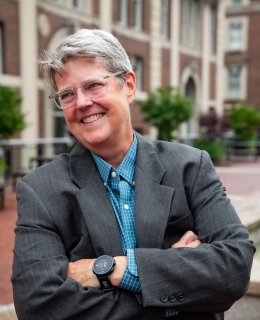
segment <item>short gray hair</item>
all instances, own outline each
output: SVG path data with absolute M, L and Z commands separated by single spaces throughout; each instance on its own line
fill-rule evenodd
M 41 58 L 38 61 L 45 77 L 52 86 L 57 89 L 55 81 L 55 72 L 60 73 L 63 69 L 66 62 L 72 59 L 80 57 L 86 58 L 87 60 L 99 63 L 106 68 L 109 72 L 114 73 L 120 71 L 133 71 L 132 66 L 129 58 L 125 50 L 117 39 L 111 34 L 105 31 L 100 30 L 80 29 L 75 33 L 66 38 L 53 52 L 45 51 Z M 118 77 L 122 85 L 125 78 L 125 74 Z

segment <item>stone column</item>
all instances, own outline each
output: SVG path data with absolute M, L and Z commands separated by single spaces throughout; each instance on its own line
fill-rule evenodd
M 179 56 L 180 55 L 179 50 L 179 38 L 181 22 L 180 15 L 181 14 L 180 9 L 180 0 L 175 0 L 171 2 L 172 9 L 171 7 L 171 19 L 170 17 L 171 25 L 171 56 L 170 77 L 170 81 L 171 85 L 175 87 L 179 87 L 179 69 L 180 65 Z
M 206 4 L 203 5 L 202 16 L 202 37 L 201 41 L 202 45 L 202 87 L 201 106 L 201 110 L 202 112 L 206 112 L 208 108 L 209 98 L 209 90 L 210 86 L 209 81 L 210 54 L 210 28 L 209 21 L 210 23 L 209 14 L 209 6 Z
M 112 31 L 112 1 L 110 0 L 100 0 L 100 29 L 110 32 Z
M 217 51 L 216 58 L 217 58 L 216 65 L 216 110 L 218 114 L 222 114 L 223 112 L 223 107 L 225 96 L 225 72 L 224 58 L 225 50 L 225 43 L 226 21 L 225 15 L 226 5 L 226 1 L 220 1 L 218 2 L 217 25 L 217 40 L 216 47 Z
M 36 11 L 36 0 L 19 0 L 19 12 L 20 46 L 20 62 L 21 84 L 21 92 L 22 100 L 21 111 L 26 114 L 26 121 L 28 125 L 26 129 L 22 131 L 21 136 L 23 138 L 38 138 L 38 97 L 37 80 L 38 76 L 37 71 L 37 34 Z
M 37 80 L 38 76 L 37 71 L 37 34 L 36 11 L 36 0 L 19 0 L 19 19 L 20 41 L 20 64 L 21 86 L 20 86 L 22 101 L 21 110 L 26 116 L 26 121 L 27 125 L 26 129 L 21 132 L 21 139 L 31 139 L 38 138 L 38 130 L 39 126 L 38 119 L 38 93 Z M 28 167 L 30 158 L 36 154 L 37 148 L 21 149 L 21 167 Z
M 151 32 L 150 49 L 150 90 L 152 90 L 156 88 L 161 86 L 161 30 L 161 1 L 159 0 L 154 0 L 152 1 L 151 2 L 151 22 L 150 28 Z

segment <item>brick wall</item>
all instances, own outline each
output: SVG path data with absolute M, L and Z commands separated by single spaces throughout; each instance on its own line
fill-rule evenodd
M 209 86 L 210 84 L 209 89 L 209 97 L 212 101 L 213 100 L 216 98 L 216 64 L 213 62 L 211 62 L 210 65 L 210 78 L 209 82 L 210 80 Z
M 170 82 L 170 72 L 171 68 L 170 63 L 170 50 L 168 49 L 163 48 L 162 51 L 162 58 L 161 71 L 162 69 L 161 76 L 161 85 L 164 86 L 168 85 Z
M 143 59 L 143 90 L 145 91 L 149 91 L 149 77 L 150 69 L 149 65 L 150 59 L 150 48 L 148 43 L 142 42 L 137 40 L 131 39 L 125 37 L 115 33 L 114 35 L 119 41 L 126 50 L 129 56 L 135 56 L 139 57 Z
M 4 49 L 3 64 L 3 70 L 5 74 L 14 75 L 19 75 L 20 71 L 20 67 L 19 54 L 20 50 L 19 43 L 19 19 L 18 2 L 11 1 L 5 0 L 0 0 L 0 22 L 3 26 L 3 45 Z
M 248 75 L 247 77 L 248 81 L 247 85 L 248 101 L 253 104 L 260 108 L 260 89 L 259 91 L 260 85 L 260 43 L 259 39 L 260 21 L 260 12 L 250 13 L 249 29 L 248 36 L 248 54 L 249 58 L 248 69 Z

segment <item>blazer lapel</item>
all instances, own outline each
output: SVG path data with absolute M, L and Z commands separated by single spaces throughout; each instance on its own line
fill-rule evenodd
M 88 229 L 94 247 L 96 251 L 97 257 L 103 254 L 107 254 L 112 256 L 123 255 L 121 241 L 117 221 L 103 183 L 93 159 L 89 151 L 79 143 L 73 150 L 70 156 L 70 167 L 72 180 L 81 188 L 76 193 L 76 197 L 78 201 Z
M 138 139 L 138 147 L 136 168 L 135 177 L 135 219 L 138 248 L 161 248 L 164 237 L 174 191 L 174 189 L 160 184 L 162 181 L 165 171 L 151 143 L 139 135 L 137 135 Z

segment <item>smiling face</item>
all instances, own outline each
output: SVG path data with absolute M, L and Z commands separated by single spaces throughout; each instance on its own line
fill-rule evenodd
M 133 72 L 129 71 L 126 75 L 126 80 L 123 87 L 120 86 L 115 76 L 107 79 L 107 89 L 104 95 L 95 99 L 91 99 L 84 94 L 81 90 L 77 90 L 77 99 L 75 105 L 63 110 L 66 122 L 70 131 L 85 147 L 99 155 L 105 160 L 108 161 L 110 157 L 118 158 L 122 157 L 121 161 L 132 143 L 133 137 L 129 105 L 134 101 L 135 87 L 135 76 Z M 55 76 L 56 85 L 59 91 L 68 88 L 79 88 L 85 82 L 94 78 L 102 78 L 110 74 L 108 70 L 98 63 L 94 63 L 83 58 L 76 58 L 68 61 L 65 65 L 65 70 L 60 74 L 56 73 Z

